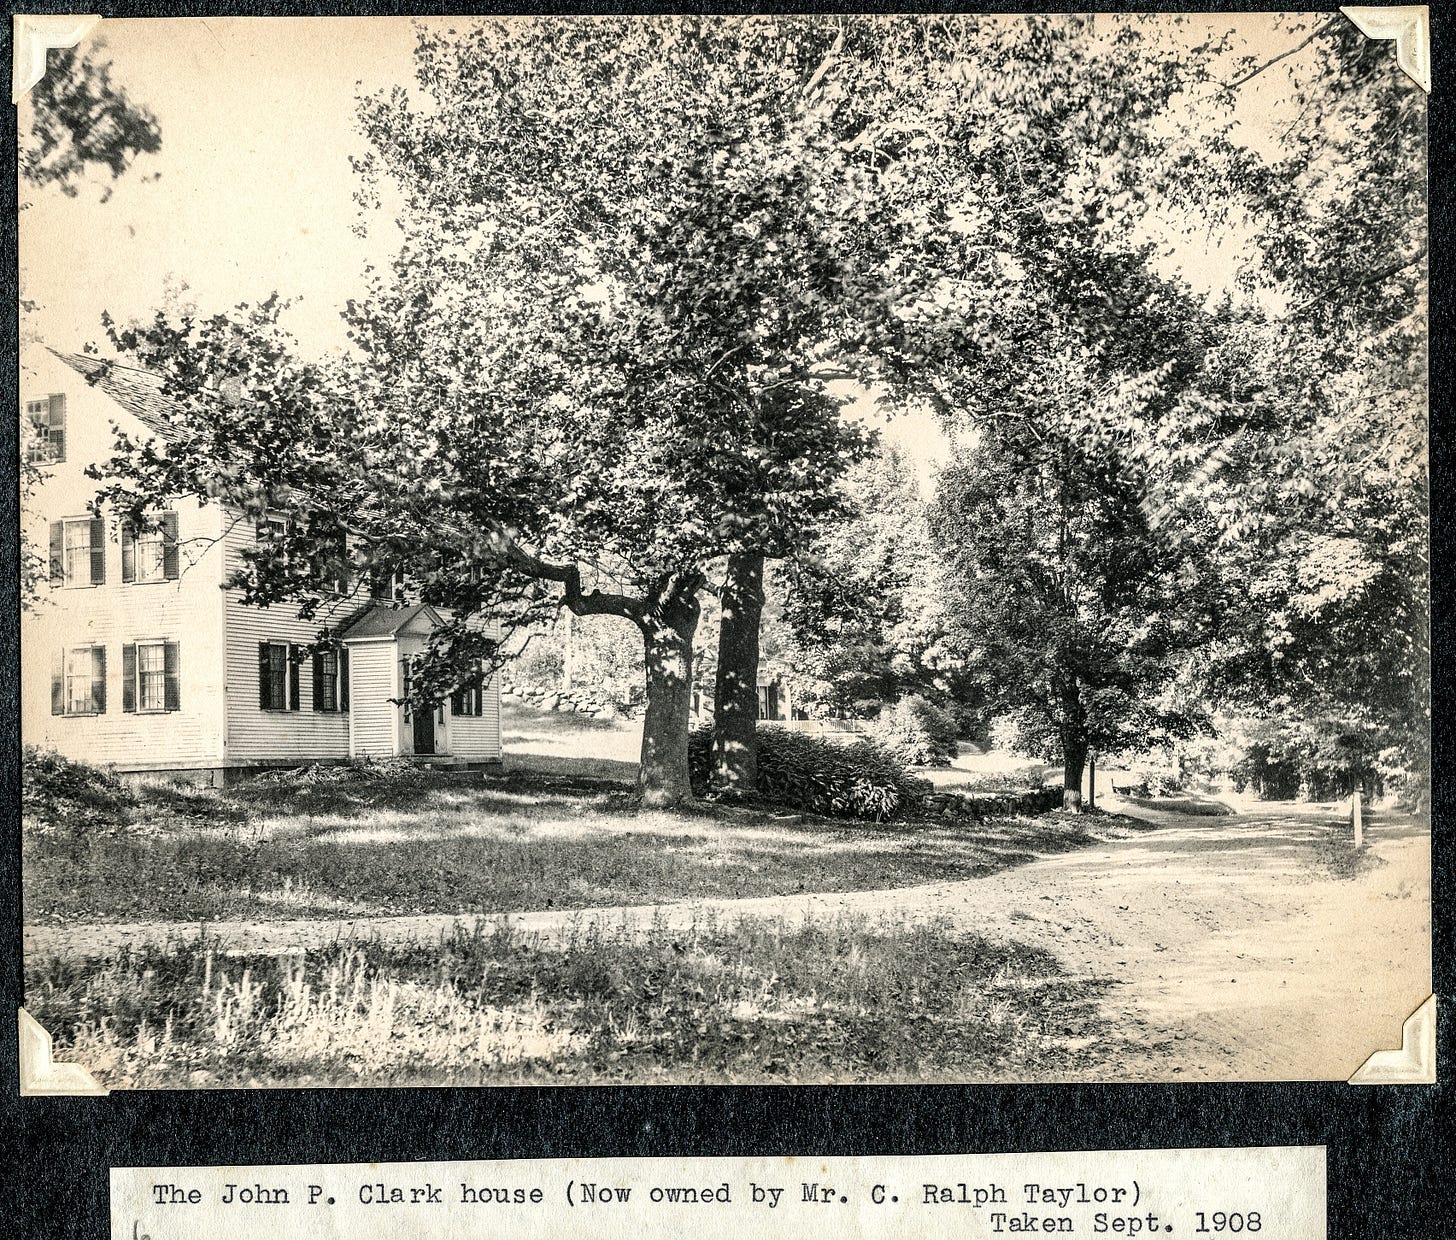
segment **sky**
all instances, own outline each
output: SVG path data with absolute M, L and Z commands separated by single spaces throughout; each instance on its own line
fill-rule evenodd
M 387 262 L 392 239 L 387 228 L 359 238 L 350 154 L 364 149 L 354 123 L 357 97 L 401 84 L 412 86 L 413 24 L 409 18 L 230 18 L 104 19 L 86 40 L 106 42 L 115 81 L 156 114 L 162 134 L 162 151 L 142 158 L 114 184 L 105 174 L 69 199 L 55 190 L 24 190 L 19 236 L 21 293 L 39 306 L 26 322 L 27 332 L 64 351 L 104 342 L 102 311 L 122 322 L 149 314 L 178 290 L 205 314 L 260 300 L 276 290 L 296 301 L 287 318 L 303 353 L 317 357 L 345 346 L 339 310 L 363 289 L 365 264 Z M 895 418 L 883 433 L 910 453 L 927 479 L 948 448 L 927 418 Z M 1183 273 L 1197 288 L 1226 286 L 1244 241 L 1234 235 L 1180 261 Z M 1255 143 L 1279 121 L 1278 76 L 1272 74 L 1244 100 L 1244 126 Z M 1241 51 L 1268 42 L 1265 15 L 1227 16 L 1209 21 L 1242 23 Z

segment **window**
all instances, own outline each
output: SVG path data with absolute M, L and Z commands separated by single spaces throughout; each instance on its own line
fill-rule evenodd
M 483 715 L 483 675 L 476 677 L 473 683 L 463 686 L 450 696 L 452 713 L 457 717 L 479 717 Z
M 59 715 L 92 715 L 105 713 L 105 691 L 106 669 L 105 648 L 100 646 L 66 648 L 60 652 L 52 677 L 52 713 Z
M 279 542 L 288 534 L 288 522 L 286 518 L 277 516 L 268 516 L 257 522 L 256 536 L 259 543 Z
M 131 643 L 123 646 L 123 711 L 146 713 L 173 711 L 180 709 L 180 682 L 178 644 L 163 640 Z
M 313 707 L 315 711 L 336 712 L 349 711 L 348 661 L 347 650 L 343 648 L 315 650 L 313 657 Z
M 259 704 L 261 709 L 271 711 L 298 711 L 299 705 L 298 667 L 299 655 L 297 646 L 281 643 L 259 643 Z
M 376 567 L 370 575 L 370 599 L 380 601 L 402 602 L 406 597 L 405 577 L 402 571 L 387 572 Z
M 58 393 L 43 399 L 26 402 L 25 411 L 32 427 L 32 438 L 27 447 L 27 460 L 31 463 L 51 463 L 65 461 L 65 396 Z
M 77 518 L 50 523 L 50 576 L 53 584 L 75 587 L 105 584 L 105 531 L 103 521 L 89 518 Z
M 179 573 L 177 514 L 169 512 L 161 515 L 155 527 L 136 534 L 123 526 L 121 537 L 122 559 L 122 581 L 128 583 L 144 583 L 178 579 Z

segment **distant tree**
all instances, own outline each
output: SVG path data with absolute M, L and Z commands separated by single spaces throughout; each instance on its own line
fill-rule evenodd
M 1038 756 L 1063 762 L 1065 808 L 1078 810 L 1088 750 L 1137 751 L 1192 733 L 1199 716 L 1171 694 L 1187 654 L 1206 643 L 1211 633 L 1211 603 L 1197 565 L 1179 545 L 1162 541 L 1148 524 L 1139 486 L 1120 461 L 1086 453 L 1074 437 L 1027 436 L 998 430 L 985 433 L 977 447 L 941 475 L 933 531 L 953 582 L 944 610 L 992 709 L 1018 719 L 1021 744 Z
M 121 176 L 140 154 L 155 154 L 161 147 L 161 132 L 155 116 L 112 81 L 109 60 L 103 58 L 104 42 L 93 42 L 88 49 L 50 49 L 45 74 L 22 101 L 19 164 L 20 178 L 33 187 L 53 186 L 68 196 L 76 196 L 83 175 L 94 169 L 107 169 L 113 181 Z M 110 196 L 110 188 L 103 191 L 102 200 Z
M 868 716 L 910 692 L 942 700 L 956 695 L 962 661 L 949 634 L 949 600 L 941 553 L 932 540 L 926 501 L 914 469 L 901 451 L 886 447 L 855 469 L 843 483 L 850 512 L 846 518 L 827 527 L 811 551 L 783 565 L 781 626 L 784 634 L 780 658 L 791 667 L 801 696 L 839 713 Z

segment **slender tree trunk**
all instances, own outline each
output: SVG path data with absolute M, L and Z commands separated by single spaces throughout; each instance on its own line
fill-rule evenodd
M 692 799 L 688 760 L 688 739 L 691 705 L 693 640 L 701 610 L 694 590 L 679 590 L 647 608 L 637 621 L 643 634 L 646 672 L 646 707 L 644 715 L 638 787 L 643 806 L 665 807 Z
M 1082 783 L 1089 748 L 1085 715 L 1076 683 L 1073 681 L 1063 694 L 1063 706 L 1060 730 L 1064 764 L 1063 809 L 1079 813 L 1082 808 Z
M 721 596 L 721 617 L 714 703 L 711 786 L 720 791 L 747 792 L 757 787 L 757 745 L 756 728 L 758 697 L 757 682 L 760 651 L 760 629 L 764 598 L 763 584 L 764 556 L 744 553 L 728 557 Z

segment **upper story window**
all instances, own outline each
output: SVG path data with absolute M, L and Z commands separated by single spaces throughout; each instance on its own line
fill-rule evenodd
M 63 394 L 54 394 L 43 399 L 26 401 L 25 412 L 31 426 L 32 437 L 27 449 L 27 461 L 34 464 L 63 462 L 65 458 L 65 398 Z
M 256 535 L 258 543 L 263 544 L 281 541 L 288 533 L 289 526 L 287 518 L 279 516 L 269 516 L 265 517 L 257 522 Z
M 74 518 L 50 523 L 49 539 L 51 584 L 73 587 L 100 585 L 105 583 L 105 529 L 102 520 L 89 518 Z
M 123 526 L 121 537 L 122 563 L 122 581 L 128 583 L 144 583 L 178 579 L 179 571 L 177 513 L 163 513 L 155 527 L 136 534 Z

